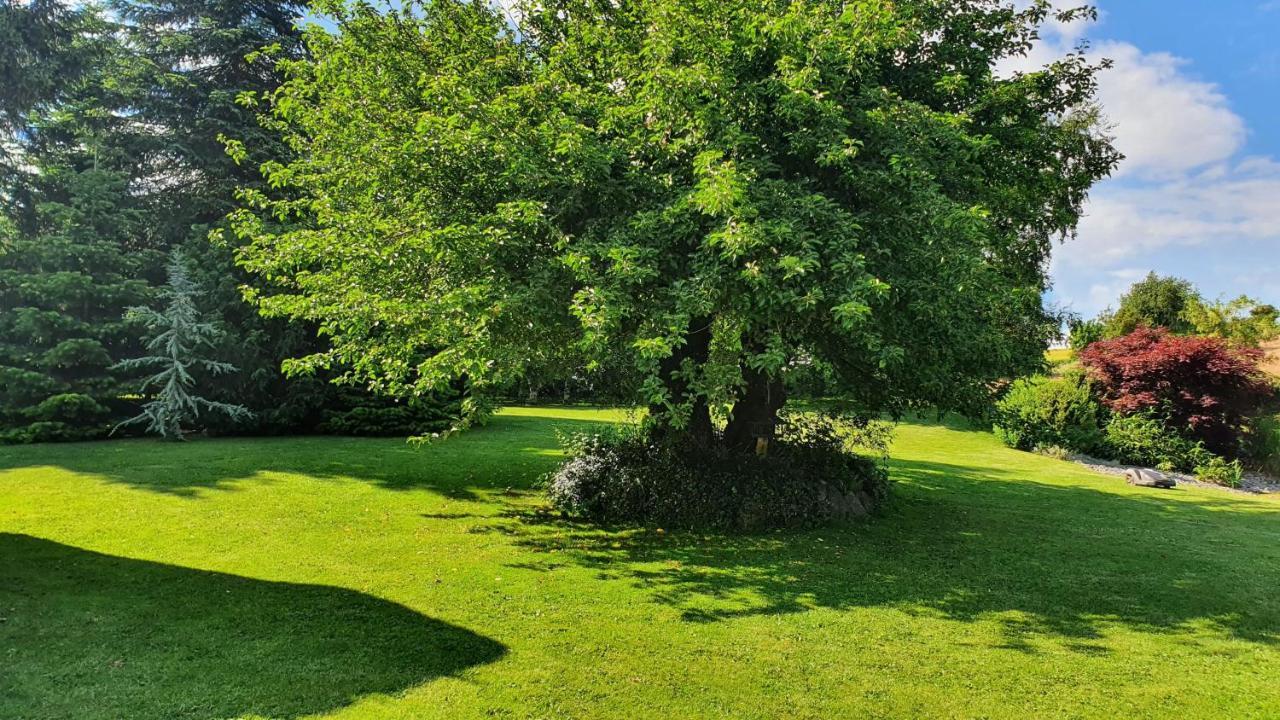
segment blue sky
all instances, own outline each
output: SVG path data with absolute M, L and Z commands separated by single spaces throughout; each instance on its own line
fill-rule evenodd
M 1091 56 L 1111 58 L 1116 66 L 1100 80 L 1100 99 L 1118 145 L 1128 157 L 1114 177 L 1096 187 L 1077 238 L 1056 249 L 1052 269 L 1055 285 L 1049 299 L 1089 316 L 1114 303 L 1129 285 L 1150 270 L 1191 279 L 1208 296 L 1248 294 L 1262 301 L 1280 303 L 1280 0 L 1096 0 L 1102 16 L 1096 24 L 1052 27 L 1026 64 L 1043 63 L 1087 40 Z

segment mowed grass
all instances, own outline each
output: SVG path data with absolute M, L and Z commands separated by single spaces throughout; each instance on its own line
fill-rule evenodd
M 204 440 L 184 444 L 138 441 L 0 448 L 0 717 L 7 718 L 700 718 L 1280 718 L 1280 500 L 1196 489 L 1144 491 L 1067 463 L 1005 449 L 988 434 L 948 425 L 904 424 L 894 447 L 895 500 L 882 516 L 849 527 L 743 536 L 590 528 L 546 516 L 535 484 L 560 458 L 556 434 L 620 419 L 621 412 L 514 408 L 482 428 L 418 450 L 398 440 L 321 438 Z
M 1045 351 L 1045 358 L 1048 363 L 1052 365 L 1056 365 L 1066 363 L 1072 361 L 1076 355 L 1071 348 L 1053 348 Z

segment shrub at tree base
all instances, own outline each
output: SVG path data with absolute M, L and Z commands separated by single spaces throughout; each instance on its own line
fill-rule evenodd
M 1162 418 L 1167 428 L 1186 435 L 1218 453 L 1235 453 L 1246 416 L 1271 392 L 1257 368 L 1262 354 L 1256 348 L 1233 347 L 1222 339 L 1172 336 L 1164 329 L 1141 328 L 1123 337 L 1094 343 L 1078 354 L 1098 389 L 1102 402 L 1118 415 L 1152 413 Z
M 548 490 L 552 505 L 571 516 L 602 523 L 640 523 L 664 527 L 745 530 L 816 525 L 865 515 L 881 504 L 888 491 L 887 471 L 873 459 L 852 452 L 829 433 L 808 434 L 784 433 L 764 457 L 736 452 L 719 445 L 699 446 L 677 436 L 663 441 L 645 432 L 579 437 L 569 459 L 550 479 Z
M 1080 373 L 1070 373 L 1061 378 L 1034 377 L 1017 380 L 1005 396 L 997 403 L 995 433 L 1007 445 L 1022 450 L 1057 447 L 1083 453 L 1095 454 L 1103 449 L 1104 439 L 1101 427 L 1104 411 L 1092 397 L 1088 379 Z

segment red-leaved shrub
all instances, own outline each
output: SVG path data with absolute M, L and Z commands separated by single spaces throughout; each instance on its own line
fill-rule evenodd
M 1102 400 L 1113 412 L 1124 415 L 1152 412 L 1163 419 L 1172 430 L 1201 441 L 1211 450 L 1221 453 L 1233 451 L 1245 417 L 1270 391 L 1258 368 L 1262 355 L 1261 350 L 1232 346 L 1219 338 L 1174 336 L 1164 329 L 1140 328 L 1130 334 L 1111 340 L 1095 342 L 1077 354 L 1094 379 Z

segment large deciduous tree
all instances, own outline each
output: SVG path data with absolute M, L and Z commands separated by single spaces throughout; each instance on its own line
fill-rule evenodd
M 389 10 L 327 2 L 338 31 L 313 28 L 307 38 L 312 59 L 285 63 L 291 80 L 269 98 L 269 119 L 299 154 L 296 161 L 264 167 L 278 194 L 249 190 L 233 225 L 248 242 L 241 259 L 279 289 L 256 297 L 266 313 L 317 322 L 333 340 L 332 352 L 303 359 L 303 367 L 345 361 L 356 375 L 392 390 L 423 391 L 464 375 L 477 390 L 521 376 L 528 361 L 570 347 L 589 362 L 628 361 L 639 369 L 642 396 L 662 429 L 746 449 L 770 435 L 789 369 L 813 361 L 830 367 L 841 391 L 870 411 L 923 403 L 954 407 L 985 400 L 990 382 L 1035 368 L 1058 321 L 1042 305 L 1048 255 L 1055 239 L 1072 234 L 1089 188 L 1118 162 L 1093 105 L 1096 67 L 1077 52 L 1031 73 L 1003 70 L 1030 49 L 1043 22 L 1089 15 L 1089 9 L 1058 13 L 1041 1 L 1023 9 L 999 0 L 813 0 L 546 0 L 497 10 L 482 2 L 431 0 Z M 710 409 L 725 403 L 732 409 L 723 432 L 715 429 Z

